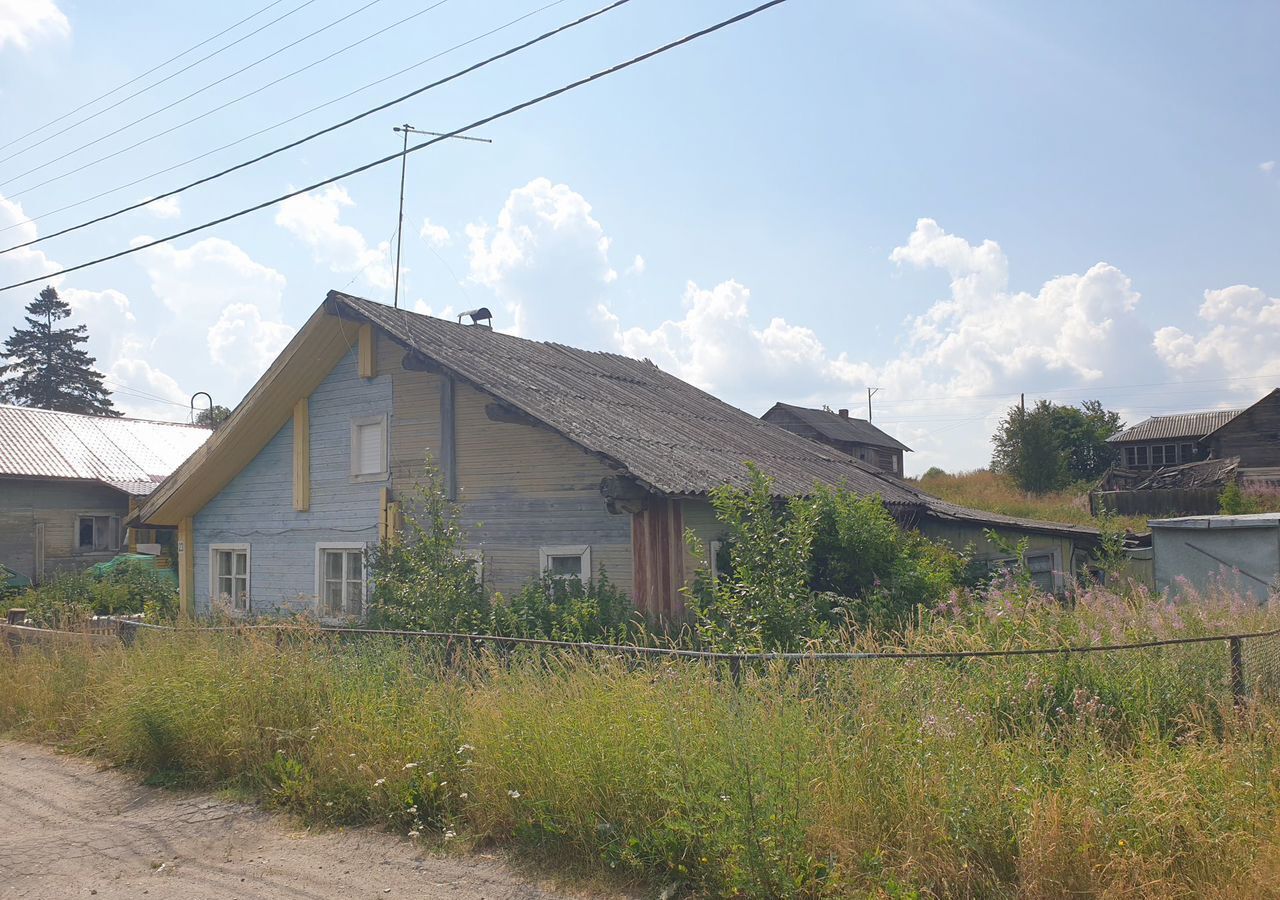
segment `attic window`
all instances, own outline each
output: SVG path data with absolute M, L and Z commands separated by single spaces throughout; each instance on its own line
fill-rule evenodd
M 372 481 L 385 479 L 387 471 L 386 427 L 387 421 L 385 416 L 352 419 L 351 427 L 351 477 L 357 481 Z

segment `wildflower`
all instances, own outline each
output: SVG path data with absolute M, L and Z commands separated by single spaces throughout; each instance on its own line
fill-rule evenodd
M 408 836 L 412 838 L 417 838 L 421 833 L 417 830 L 412 830 L 408 832 Z
M 720 800 L 724 802 L 729 802 L 730 798 L 728 795 L 721 794 L 723 795 L 720 796 Z
M 419 763 L 413 762 L 405 763 L 404 770 L 409 770 L 417 767 Z
M 448 780 L 443 780 L 439 783 L 439 787 L 443 787 L 447 785 L 448 784 Z
M 464 799 L 462 800 L 468 799 L 469 794 L 464 792 L 459 795 L 460 799 Z
M 357 755 L 353 752 L 348 754 L 349 758 L 353 758 Z
M 457 754 L 461 754 L 465 752 L 474 751 L 475 748 L 472 745 L 463 743 L 465 744 L 460 745 L 457 751 L 456 750 Z
M 518 790 L 508 790 L 508 794 L 511 799 L 519 799 L 521 795 Z
M 384 784 L 386 780 L 385 778 L 379 778 L 374 782 L 374 786 L 380 786 Z
M 416 805 L 408 807 L 407 812 L 415 814 L 419 811 Z
M 1121 838 L 1118 842 L 1119 847 L 1123 847 L 1127 845 L 1125 840 Z
M 327 801 L 325 805 L 328 809 L 329 808 L 333 807 L 333 801 Z
M 444 840 L 448 840 L 456 837 L 456 833 L 451 829 L 445 829 L 443 833 Z

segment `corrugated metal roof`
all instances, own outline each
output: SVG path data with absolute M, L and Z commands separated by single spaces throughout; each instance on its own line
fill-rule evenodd
M 0 476 L 10 476 L 101 481 L 137 497 L 147 494 L 208 438 L 211 430 L 201 427 L 137 419 L 92 416 L 0 404 Z
M 1199 439 L 1228 423 L 1241 413 L 1242 408 L 1201 412 L 1154 416 L 1124 430 L 1109 438 L 1109 442 L 1122 442 L 1190 438 Z
M 911 452 L 911 449 L 866 420 L 845 416 L 823 409 L 813 409 L 779 402 L 761 417 L 768 421 L 773 410 L 780 409 L 791 413 L 827 439 L 851 442 Z M 786 427 L 779 422 L 780 427 Z

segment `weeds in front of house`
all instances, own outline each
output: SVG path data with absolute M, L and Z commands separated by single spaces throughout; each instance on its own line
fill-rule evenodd
M 322 824 L 379 823 L 422 842 L 497 844 L 701 896 L 750 896 L 1265 896 L 1274 891 L 1280 844 L 1274 813 L 1280 782 L 1275 685 L 1280 678 L 1280 644 L 1261 641 L 1246 650 L 1246 672 L 1255 700 L 1242 715 L 1232 708 L 1223 643 L 1080 656 L 971 660 L 866 661 L 746 667 L 739 686 L 722 669 L 686 660 L 651 663 L 528 652 L 506 656 L 426 643 L 299 632 L 278 644 L 272 635 L 192 629 L 141 636 L 135 648 L 104 650 L 73 642 L 0 659 L 0 727 L 17 736 L 60 742 L 171 780 L 237 789 Z M 1098 587 L 1080 590 L 1069 608 L 1012 579 L 977 594 L 956 593 L 892 638 L 893 647 L 951 650 L 1100 643 L 1248 630 L 1275 624 L 1277 613 L 1244 604 L 1229 590 L 1175 606 L 1139 591 L 1121 597 Z M 862 632 L 843 639 L 859 649 L 877 649 L 880 641 Z

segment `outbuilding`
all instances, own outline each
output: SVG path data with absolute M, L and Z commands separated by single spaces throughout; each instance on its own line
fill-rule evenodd
M 1226 578 L 1229 584 L 1259 602 L 1264 602 L 1276 593 L 1280 582 L 1280 512 L 1248 515 L 1210 515 L 1151 520 L 1156 588 L 1160 590 L 1172 589 L 1175 596 L 1183 579 L 1198 591 L 1205 592 Z

